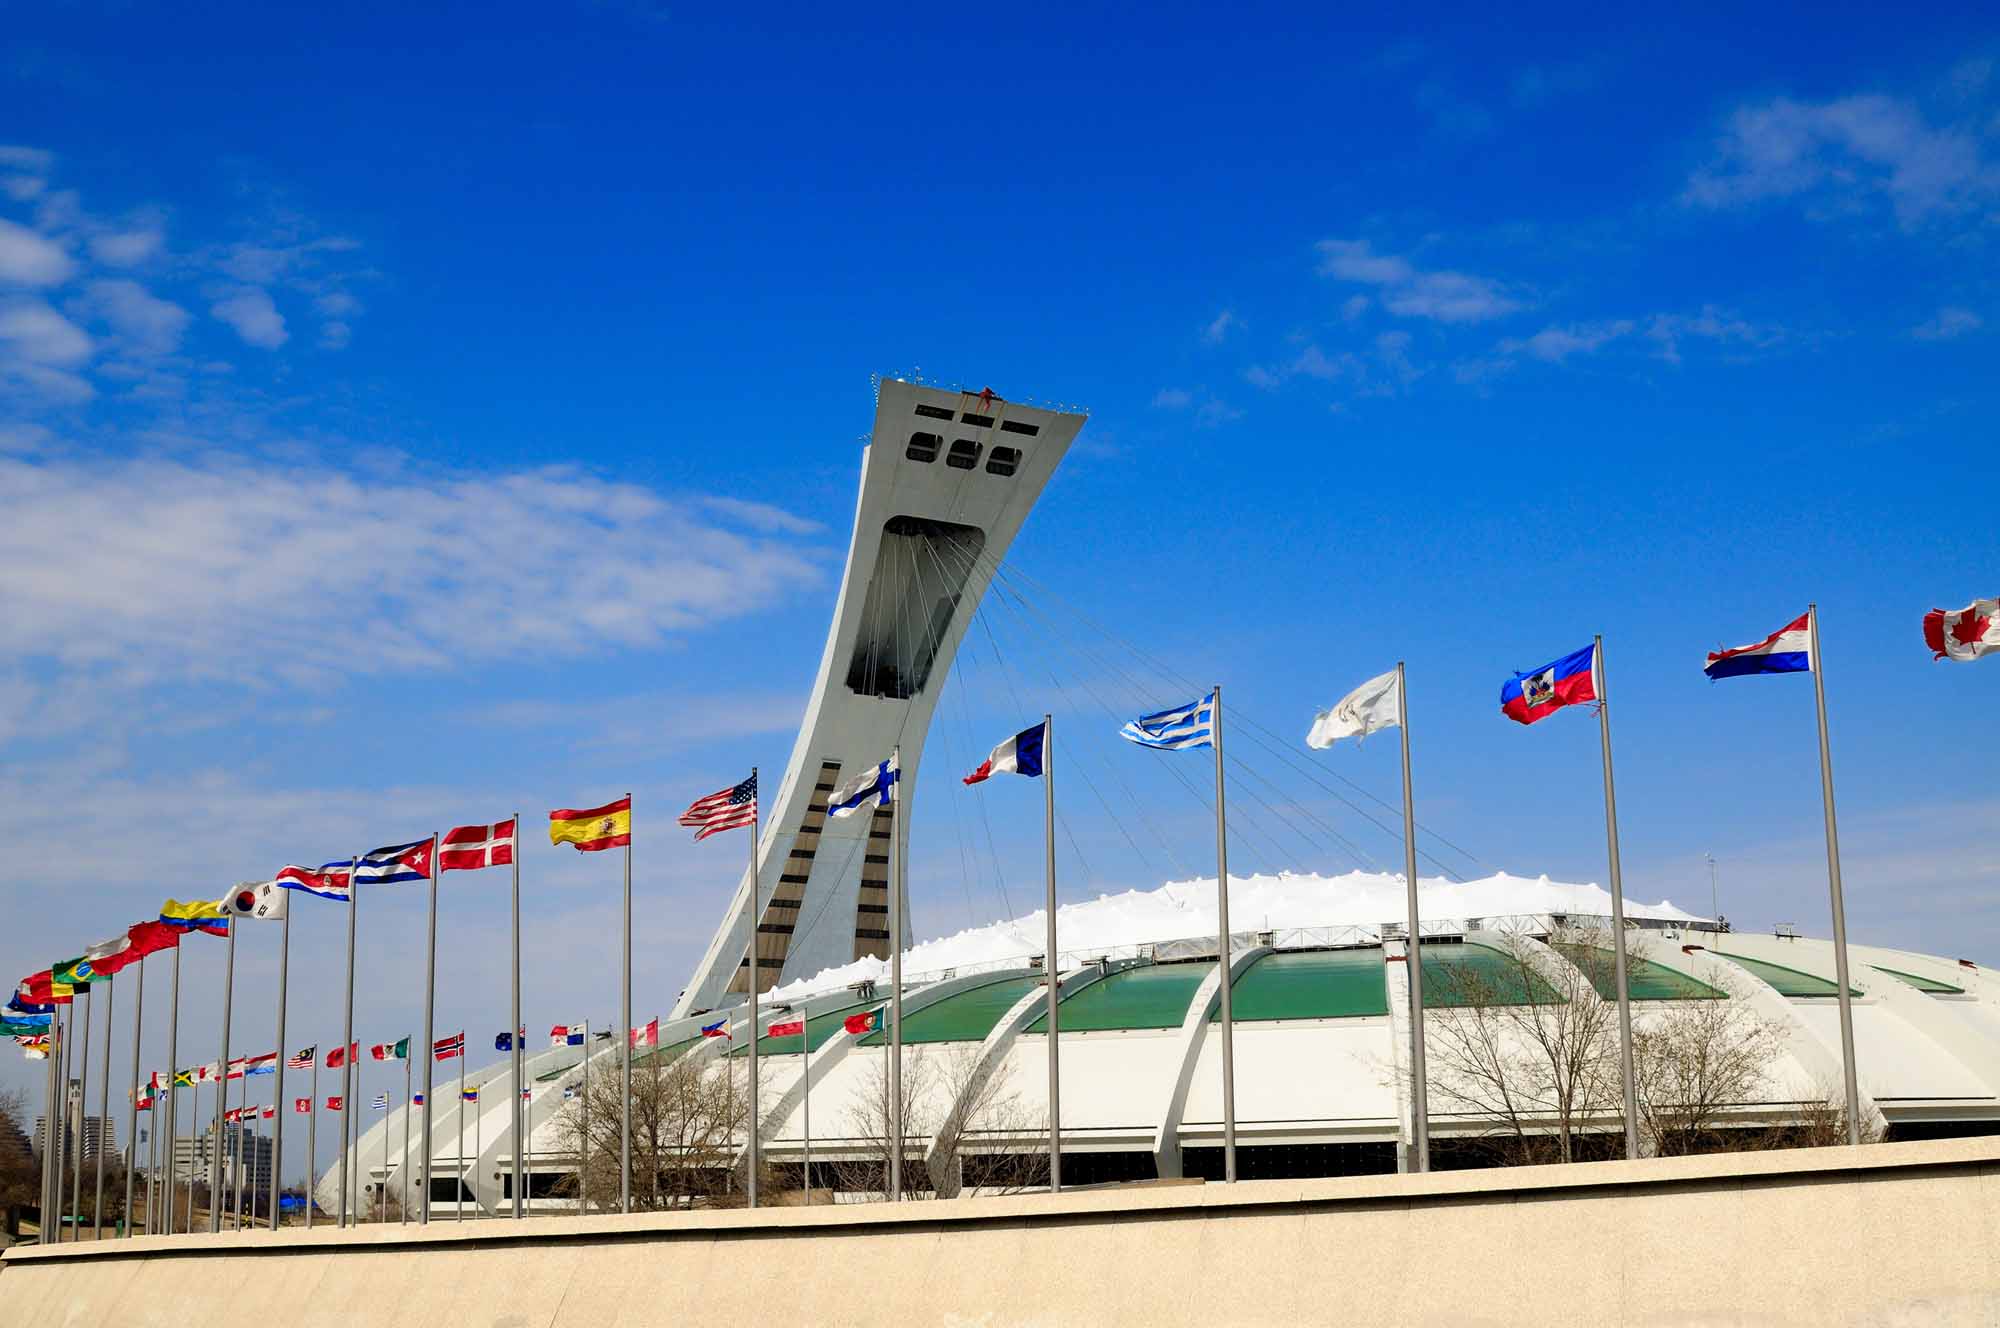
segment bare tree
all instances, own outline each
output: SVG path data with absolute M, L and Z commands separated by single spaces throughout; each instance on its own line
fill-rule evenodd
M 636 1212 L 742 1203 L 740 1168 L 735 1167 L 748 1119 L 747 1069 L 733 1056 L 712 1060 L 683 1053 L 668 1064 L 656 1053 L 634 1067 L 632 1082 L 632 1205 Z M 614 1068 L 592 1068 L 587 1098 L 581 1093 L 566 1104 L 555 1126 L 564 1150 L 581 1156 L 585 1142 L 584 1124 L 588 1120 L 588 1162 L 557 1184 L 557 1194 L 582 1197 L 587 1207 L 617 1207 L 621 1186 L 621 1078 Z
M 981 1073 L 978 1043 L 930 1044 L 913 1056 L 906 1050 L 902 1073 L 904 1139 L 903 1188 L 905 1198 L 954 1198 L 965 1192 L 1006 1193 L 1046 1185 L 1045 1117 L 1031 1111 L 1001 1077 Z M 838 1188 L 853 1195 L 888 1196 L 889 1089 L 886 1057 L 876 1056 L 864 1067 L 857 1096 L 848 1109 L 845 1125 L 849 1139 L 859 1142 L 834 1162 Z
M 1634 1059 L 1639 1098 L 1641 1128 L 1654 1155 L 1676 1155 L 1743 1147 L 1748 1140 L 1741 1129 L 1719 1134 L 1731 1109 L 1760 1100 L 1769 1082 L 1768 1068 L 1783 1047 L 1783 1032 L 1757 1013 L 1739 988 L 1722 998 L 1675 1001 L 1634 1029 Z

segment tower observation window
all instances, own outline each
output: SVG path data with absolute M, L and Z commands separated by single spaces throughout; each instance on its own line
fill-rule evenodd
M 946 458 L 947 465 L 953 468 L 965 470 L 973 469 L 977 463 L 983 447 L 979 442 L 969 439 L 957 439 L 952 444 Z
M 890 518 L 883 527 L 847 673 L 847 686 L 858 695 L 907 700 L 925 688 L 965 587 L 983 551 L 985 533 L 976 527 L 901 515 Z
M 1003 446 L 995 446 L 989 455 L 986 466 L 988 473 L 1001 476 L 1012 476 L 1018 469 L 1021 453 L 1020 449 Z
M 934 433 L 916 432 L 911 435 L 906 448 L 906 457 L 911 460 L 928 463 L 934 461 L 942 444 L 942 439 Z

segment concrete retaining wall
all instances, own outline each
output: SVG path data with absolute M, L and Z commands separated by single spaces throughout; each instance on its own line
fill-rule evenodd
M 288 1328 L 421 1324 L 444 1328 L 591 1328 L 662 1323 L 948 1325 L 1385 1324 L 2000 1324 L 2000 1142 L 1967 1140 L 1404 1177 L 1129 1188 L 1065 1195 L 826 1209 L 580 1218 L 163 1238 L 8 1252 L 0 1266 L 0 1322 L 44 1327 L 279 1323 Z

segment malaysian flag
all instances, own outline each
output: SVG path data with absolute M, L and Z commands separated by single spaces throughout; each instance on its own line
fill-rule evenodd
M 514 861 L 516 821 L 511 818 L 494 824 L 457 827 L 446 833 L 441 840 L 438 859 L 439 870 L 473 870 L 496 866 L 511 865 Z
M 433 1046 L 434 1060 L 444 1060 L 462 1057 L 464 1053 L 465 1035 L 461 1032 L 436 1041 Z
M 306 1048 L 288 1057 L 286 1063 L 286 1069 L 302 1070 L 311 1068 L 315 1062 L 316 1054 L 316 1045 Z
M 697 800 L 679 817 L 679 825 L 697 829 L 696 841 L 726 830 L 755 824 L 758 816 L 757 777 L 754 772 L 749 778 L 728 788 Z

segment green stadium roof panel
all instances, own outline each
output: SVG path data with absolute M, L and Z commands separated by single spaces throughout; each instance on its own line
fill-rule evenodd
M 867 1001 L 856 1001 L 820 1012 L 812 1012 L 807 1022 L 806 1035 L 811 1051 L 817 1051 L 824 1042 L 842 1030 L 846 1016 L 861 1010 L 883 1005 L 886 1019 L 886 996 Z M 778 1038 L 766 1035 L 759 1040 L 759 1055 L 795 1055 L 800 1053 L 800 1040 L 796 1035 Z M 796 1007 L 791 1014 L 772 1015 L 773 1007 L 765 1004 L 762 1011 L 766 1024 L 796 1018 Z M 748 1057 L 747 1043 L 732 1049 L 728 1055 Z
M 1631 1000 L 1679 1000 L 1728 999 L 1725 992 L 1658 963 L 1628 954 L 1627 975 Z M 1584 972 L 1602 999 L 1616 1001 L 1615 961 L 1611 951 L 1598 947 L 1575 944 L 1555 944 L 1554 948 Z
M 1870 965 L 1874 970 L 1894 977 L 1927 994 L 1964 995 L 1964 989 L 1932 978 L 1915 975 L 1877 965 Z
M 1768 961 L 1750 958 L 1714 950 L 1713 954 L 1728 960 L 1764 981 L 1780 994 L 1789 997 L 1838 997 L 1839 986 L 1833 981 Z M 1860 989 L 1849 986 L 1849 995 L 1856 996 L 1864 994 Z
M 907 1044 L 983 1041 L 1003 1015 L 1025 995 L 1042 985 L 1039 975 L 1023 975 L 961 991 L 904 1017 L 903 1041 Z M 887 1041 L 887 1028 L 860 1039 L 858 1045 L 873 1046 Z
M 1382 1016 L 1389 1014 L 1383 970 L 1383 952 L 1377 947 L 1359 949 L 1276 953 L 1263 957 L 1237 978 L 1232 990 L 1232 1015 L 1237 1022 Z M 1213 1022 L 1220 1019 L 1219 1009 L 1210 1015 Z
M 1213 961 L 1143 965 L 1118 971 L 1065 998 L 1061 1006 L 1062 1032 L 1176 1028 L 1182 1024 L 1195 991 L 1215 967 Z M 1042 1031 L 1046 1018 L 1045 1013 L 1028 1026 L 1027 1032 Z
M 1422 944 L 1423 1000 L 1427 1008 L 1558 1003 L 1561 996 L 1540 977 L 1528 971 L 1503 952 L 1477 943 L 1450 942 Z

